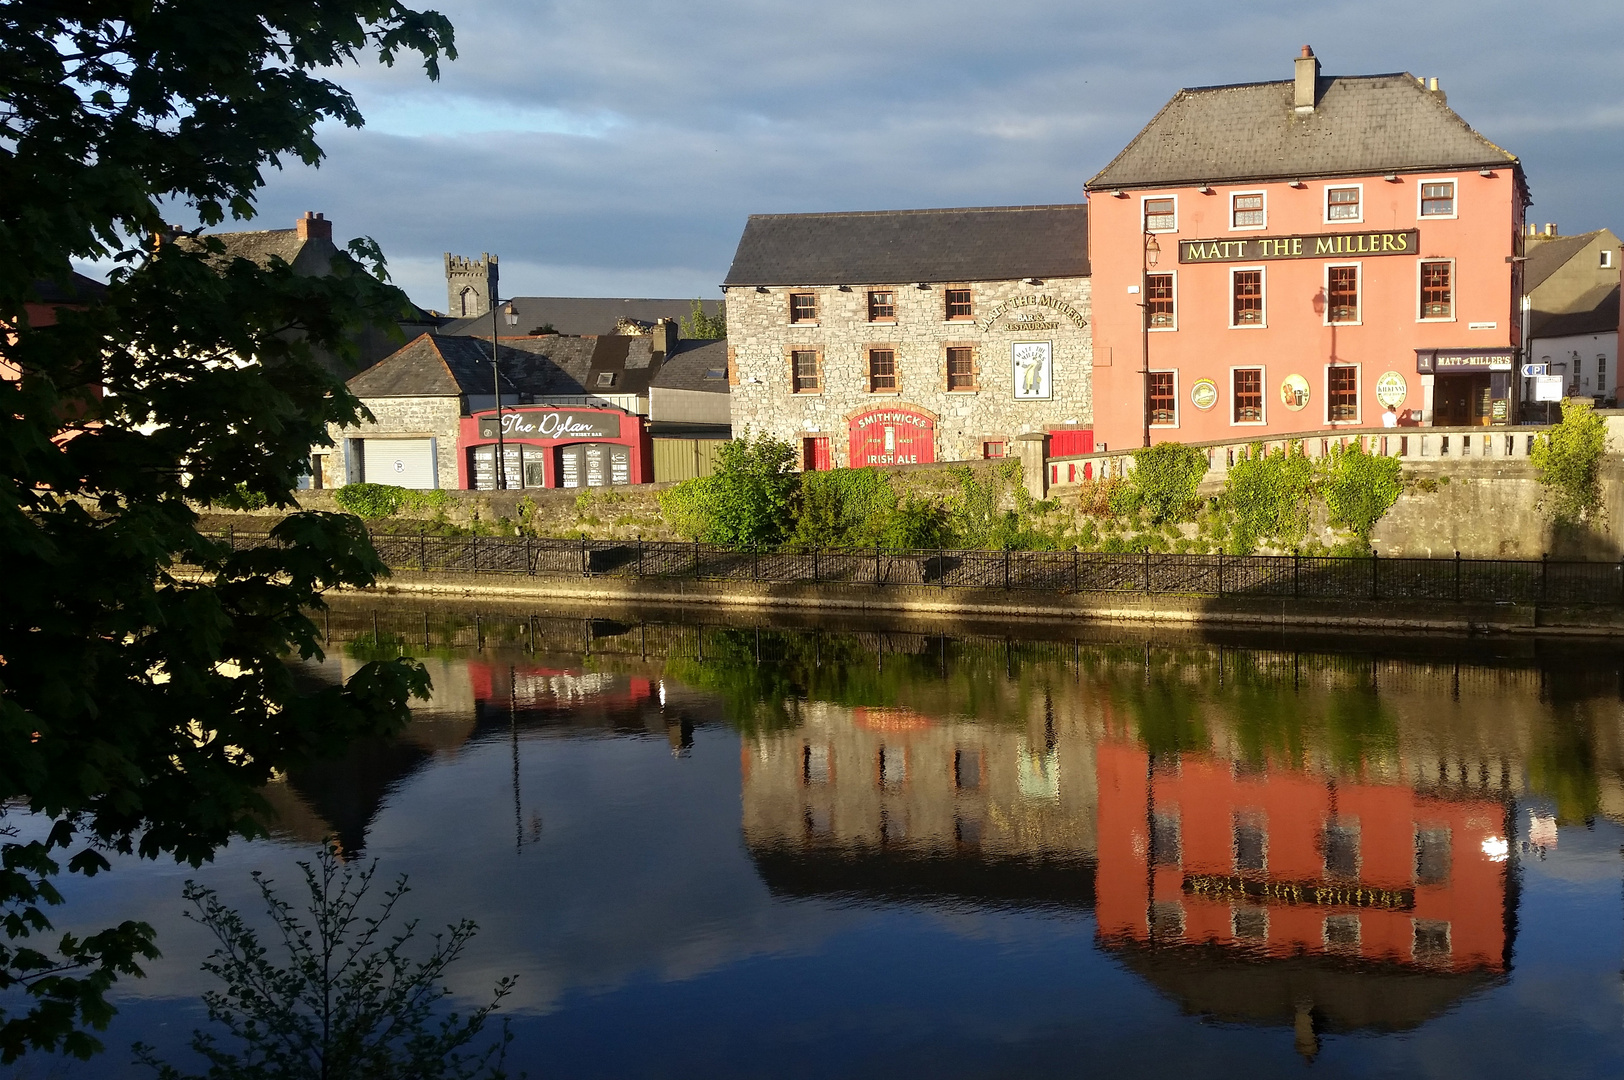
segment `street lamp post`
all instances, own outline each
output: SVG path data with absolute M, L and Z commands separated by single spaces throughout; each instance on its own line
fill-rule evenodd
M 1142 325 L 1143 431 L 1143 447 L 1151 447 L 1151 374 L 1149 366 L 1149 332 L 1151 324 L 1151 312 L 1148 280 L 1150 271 L 1158 264 L 1160 249 L 1155 235 L 1147 231 L 1144 237 L 1141 290 Z
M 497 434 L 496 457 L 494 473 L 496 490 L 505 490 L 505 450 L 503 433 L 501 388 L 498 356 L 497 299 L 494 294 L 491 298 L 492 325 L 493 329 L 492 343 L 493 389 L 496 405 L 496 430 Z M 517 312 L 510 300 L 502 310 L 510 327 L 517 323 Z

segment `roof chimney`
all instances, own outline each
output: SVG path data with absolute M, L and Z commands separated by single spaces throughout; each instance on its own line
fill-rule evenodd
M 1295 60 L 1295 108 L 1300 113 L 1313 111 L 1317 103 L 1317 86 L 1320 68 L 1319 62 L 1308 45 L 1303 45 L 1300 57 Z
M 1544 235 L 1550 237 L 1557 237 L 1559 234 L 1557 223 L 1546 223 L 1544 227 Z
M 300 240 L 319 239 L 331 241 L 332 237 L 332 228 L 331 223 L 325 219 L 323 214 L 306 211 L 296 224 L 297 234 Z

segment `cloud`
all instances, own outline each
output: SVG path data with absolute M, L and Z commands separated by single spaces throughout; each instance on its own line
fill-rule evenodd
M 704 0 L 679 6 L 647 0 L 555 0 L 545 3 L 455 1 L 438 5 L 456 25 L 460 56 L 433 85 L 413 66 L 350 66 L 334 75 L 353 91 L 370 124 L 360 131 L 324 129 L 325 165 L 272 174 L 259 227 L 289 223 L 303 209 L 323 209 L 345 237 L 366 233 L 378 239 L 419 304 L 444 305 L 440 253 L 499 253 L 505 289 L 516 294 L 716 295 L 748 213 L 1076 201 L 1087 178 L 1109 161 L 1179 87 L 1286 78 L 1300 44 L 1314 43 L 1328 73 L 1412 72 L 1441 78 L 1453 107 L 1487 136 L 1525 157 L 1541 219 L 1592 227 L 1624 199 L 1624 147 L 1616 139 L 1624 90 L 1624 7 L 1598 0 L 1543 9 L 1536 39 L 1563 42 L 1561 63 L 1542 63 L 1524 6 L 1505 0 L 1444 0 L 1427 8 L 1426 23 L 1453 28 L 1448 35 L 1402 33 L 1417 18 L 1413 4 L 1390 0 L 1304 5 L 1281 0 L 1228 4 L 1009 1 L 998 6 L 905 0 L 883 5 L 836 0 L 799 11 L 765 0 Z

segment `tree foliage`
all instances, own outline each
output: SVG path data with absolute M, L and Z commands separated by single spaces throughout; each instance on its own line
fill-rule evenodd
M 219 240 L 153 244 L 170 233 L 162 208 L 186 208 L 204 228 L 251 215 L 266 166 L 320 162 L 319 121 L 363 122 L 350 94 L 322 74 L 364 59 L 420 55 L 432 79 L 439 56 L 454 56 L 449 23 L 391 0 L 175 0 L 158 5 L 89 1 L 7 5 L 0 19 L 1 187 L 6 193 L 0 268 L 0 370 L 0 554 L 8 574 L 0 614 L 0 806 L 24 807 L 54 822 L 43 840 L 0 836 L 0 985 L 0 1062 L 36 1048 L 92 1054 L 111 982 L 154 954 L 152 929 L 134 922 L 83 937 L 54 934 L 44 910 L 60 901 L 53 874 L 106 870 L 108 850 L 202 862 L 228 837 L 256 833 L 257 790 L 278 769 L 340 749 L 351 737 L 397 730 L 428 679 L 411 661 L 368 663 L 344 687 L 312 692 L 296 688 L 285 658 L 321 654 L 309 615 L 328 587 L 369 585 L 383 569 L 356 518 L 299 512 L 279 522 L 265 546 L 235 551 L 199 533 L 193 504 L 228 503 L 246 490 L 286 508 L 312 445 L 326 443 L 328 426 L 361 420 L 361 405 L 317 357 L 354 358 L 356 332 L 406 311 L 405 296 L 383 282 L 377 245 L 358 240 L 325 277 L 299 277 L 284 263 L 228 259 Z M 106 295 L 70 311 L 39 303 L 51 290 L 73 290 L 72 260 L 104 260 L 114 266 Z
M 1152 523 L 1158 524 L 1183 520 L 1195 509 L 1197 488 L 1208 467 L 1206 456 L 1201 450 L 1178 443 L 1169 442 L 1133 451 L 1134 465 L 1123 484 L 1114 491 L 1111 498 L 1111 510 L 1120 514 L 1147 513 Z
M 1288 447 L 1266 454 L 1260 445 L 1253 447 L 1251 453 L 1237 460 L 1229 469 L 1221 501 L 1231 517 L 1228 548 L 1233 554 L 1251 554 L 1261 539 L 1270 539 L 1283 548 L 1295 548 L 1307 535 L 1315 467 L 1302 452 L 1300 443 L 1294 442 Z
M 1531 460 L 1543 489 L 1543 507 L 1553 523 L 1560 527 L 1569 528 L 1598 519 L 1603 512 L 1600 467 L 1606 448 L 1605 421 L 1595 413 L 1591 402 L 1565 398 L 1561 404 L 1562 418 L 1558 425 L 1536 438 L 1531 454 Z
M 724 339 L 727 335 L 725 308 L 725 301 L 718 304 L 718 312 L 714 317 L 705 312 L 702 300 L 697 298 L 693 300 L 690 316 L 679 321 L 679 337 L 687 339 Z
M 706 542 L 744 547 L 777 545 L 793 530 L 793 509 L 801 478 L 793 469 L 795 453 L 787 442 L 768 436 L 731 440 L 720 448 L 714 472 L 709 476 L 688 480 L 661 494 L 661 508 L 678 531 Z
M 1366 453 L 1357 440 L 1352 443 L 1333 447 L 1330 454 L 1321 460 L 1321 488 L 1332 526 L 1349 530 L 1367 547 L 1374 527 L 1396 501 L 1401 491 L 1399 459 Z
M 511 991 L 513 978 L 499 980 L 489 1003 L 467 1015 L 436 1016 L 436 1007 L 451 993 L 440 982 L 478 930 L 466 919 L 433 936 L 428 957 L 414 961 L 407 950 L 417 936 L 415 921 L 390 928 L 398 902 L 409 891 L 402 875 L 372 914 L 362 913 L 378 864 L 359 870 L 342 866 L 335 849 L 327 846 L 314 864 L 300 862 L 308 899 L 302 914 L 276 893 L 272 880 L 252 873 L 284 956 L 277 959 L 240 912 L 225 905 L 214 891 L 188 880 L 182 896 L 193 906 L 185 915 L 209 931 L 219 943 L 202 966 L 224 986 L 202 995 L 210 1019 L 230 1036 L 224 1044 L 210 1032 L 194 1031 L 190 1046 L 210 1064 L 206 1080 L 333 1080 L 340 1078 L 409 1077 L 425 1080 L 500 1080 L 509 1034 L 506 1029 L 480 1053 L 466 1050 L 483 1032 L 492 1013 Z M 162 1061 L 151 1047 L 137 1043 L 137 1057 L 163 1080 L 203 1080 Z

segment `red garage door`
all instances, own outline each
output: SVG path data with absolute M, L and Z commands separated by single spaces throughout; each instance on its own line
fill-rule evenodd
M 852 466 L 930 463 L 935 462 L 934 419 L 923 413 L 906 409 L 874 409 L 850 420 L 850 461 Z

